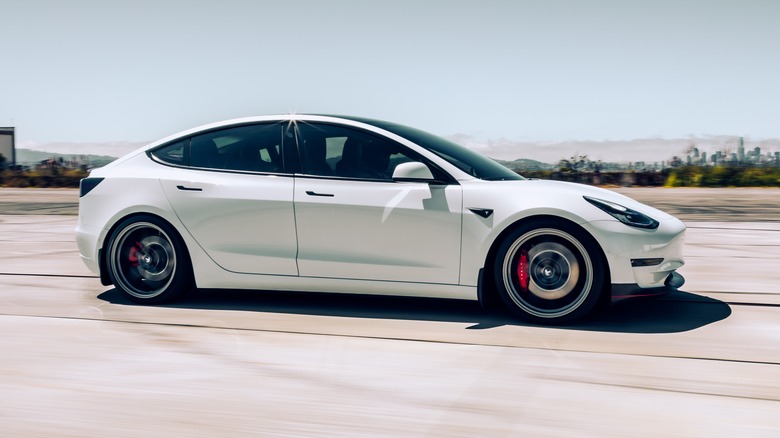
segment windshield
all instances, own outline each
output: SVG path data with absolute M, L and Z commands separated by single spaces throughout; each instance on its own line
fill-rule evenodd
M 418 129 L 392 123 L 375 120 L 358 120 L 381 128 L 405 138 L 431 151 L 466 173 L 477 178 L 485 180 L 523 180 L 523 177 L 493 160 L 456 143 Z

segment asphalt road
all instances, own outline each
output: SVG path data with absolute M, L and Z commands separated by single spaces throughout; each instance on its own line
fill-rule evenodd
M 522 324 L 499 313 L 485 313 L 474 303 L 458 301 L 236 291 L 200 291 L 173 305 L 147 308 L 129 303 L 110 287 L 104 287 L 80 262 L 73 237 L 76 191 L 2 190 L 0 199 L 0 436 L 204 436 L 355 436 L 599 436 L 723 436 L 780 437 L 780 204 L 777 190 L 628 189 L 628 195 L 678 214 L 688 225 L 684 290 L 659 300 L 626 302 L 582 324 L 552 328 Z

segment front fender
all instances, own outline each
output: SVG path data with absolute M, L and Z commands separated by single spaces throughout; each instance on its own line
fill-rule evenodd
M 490 250 L 509 229 L 526 220 L 541 217 L 553 217 L 563 219 L 578 225 L 603 218 L 604 213 L 595 208 L 582 198 L 582 194 L 576 194 L 572 191 L 536 190 L 528 181 L 508 182 L 504 183 L 471 181 L 464 183 L 463 238 L 461 265 L 461 285 L 477 286 L 479 269 L 484 267 Z M 491 210 L 492 214 L 487 217 L 471 212 L 470 208 Z

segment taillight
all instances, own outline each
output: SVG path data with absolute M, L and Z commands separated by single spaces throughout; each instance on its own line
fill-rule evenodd
M 80 179 L 80 197 L 84 196 L 94 189 L 98 184 L 104 180 L 104 178 L 88 178 Z

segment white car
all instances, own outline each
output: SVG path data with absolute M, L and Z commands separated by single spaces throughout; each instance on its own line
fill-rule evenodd
M 524 178 L 485 157 L 442 138 L 407 126 L 365 118 L 317 115 L 280 115 L 239 119 L 198 127 L 155 142 L 90 173 L 81 183 L 77 241 L 83 261 L 107 285 L 112 284 L 134 302 L 154 304 L 168 301 L 193 288 L 290 290 L 432 297 L 500 302 L 517 315 L 537 323 L 560 323 L 582 318 L 602 303 L 628 296 L 665 293 L 682 286 L 683 279 L 675 270 L 682 266 L 684 224 L 672 216 L 611 191 L 583 185 Z

